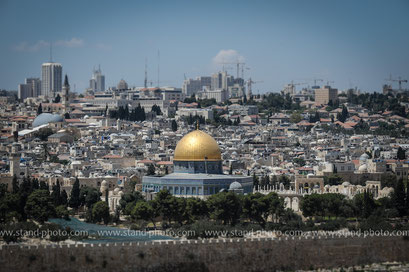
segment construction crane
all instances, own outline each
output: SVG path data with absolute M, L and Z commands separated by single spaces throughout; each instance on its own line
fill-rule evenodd
M 252 84 L 257 83 L 261 83 L 264 81 L 253 81 L 250 77 L 248 81 L 247 79 L 247 99 L 249 100 L 251 98 L 252 94 Z
M 385 79 L 388 81 L 394 82 L 398 82 L 399 86 L 399 91 L 401 91 L 402 90 L 401 85 L 402 83 L 406 83 L 409 81 L 405 79 L 401 79 L 401 77 L 398 77 L 398 79 L 393 79 L 391 74 L 389 79 Z
M 217 64 L 223 64 L 223 70 L 225 70 L 225 69 L 224 65 L 228 64 L 233 65 L 237 65 L 237 78 L 239 78 L 240 66 L 241 64 L 242 66 L 242 74 L 243 72 L 243 66 L 246 64 L 243 62 L 238 61 L 236 62 L 226 62 L 222 61 L 224 62 L 220 62 Z
M 317 82 L 322 82 L 325 80 L 321 79 L 314 78 L 313 80 L 314 82 L 314 86 L 317 86 Z
M 284 94 L 287 94 L 287 91 L 285 90 L 291 90 L 288 92 L 291 96 L 295 94 L 295 86 L 299 85 L 303 85 L 308 83 L 294 83 L 293 79 L 291 82 L 292 83 L 287 84 L 287 87 L 286 85 L 284 91 L 283 89 Z
M 147 58 L 145 58 L 145 73 L 144 84 L 144 88 L 147 88 L 148 79 L 147 76 Z

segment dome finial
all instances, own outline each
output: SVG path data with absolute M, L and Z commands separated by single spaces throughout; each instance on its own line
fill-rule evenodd
M 198 119 L 196 122 L 196 130 L 199 130 L 200 124 Z

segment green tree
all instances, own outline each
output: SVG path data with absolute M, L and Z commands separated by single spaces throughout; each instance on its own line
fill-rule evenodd
M 88 187 L 90 186 L 85 186 L 80 189 L 80 200 L 81 206 L 85 206 L 89 209 L 96 203 L 99 201 L 100 201 L 100 193 L 96 188 Z
M 0 199 L 0 223 L 3 223 L 12 221 L 13 219 L 22 220 L 20 204 L 20 198 L 19 194 L 8 193 L 6 192 Z
M 136 202 L 143 201 L 144 201 L 144 199 L 141 193 L 137 191 L 133 191 L 135 192 L 127 193 L 123 194 L 119 202 L 120 206 L 120 210 L 126 215 L 130 215 L 134 206 L 135 206 Z
M 173 119 L 171 124 L 172 128 L 172 131 L 176 132 L 178 130 L 178 126 L 176 121 L 174 120 Z
M 31 218 L 37 221 L 42 224 L 46 221 L 51 217 L 55 215 L 55 210 L 52 199 L 48 191 L 44 190 L 37 190 L 30 194 L 28 198 L 24 209 L 26 214 Z
M 149 164 L 147 174 L 147 176 L 151 176 L 155 175 L 155 166 L 153 164 Z
M 383 173 L 381 176 L 381 188 L 388 187 L 390 187 L 395 188 L 397 183 L 397 179 L 396 175 L 388 173 Z
M 37 178 L 34 178 L 32 182 L 32 188 L 33 190 L 37 190 L 41 188 L 40 187 L 39 182 Z
M 301 167 L 305 166 L 306 164 L 305 160 L 302 158 L 294 158 L 293 161 L 294 163 Z
M 406 201 L 405 200 L 406 196 L 404 183 L 402 178 L 398 180 L 398 181 L 395 188 L 393 197 L 395 205 L 395 207 L 399 213 L 400 216 L 404 216 L 406 213 L 406 208 L 405 210 L 406 205 Z
M 227 224 L 234 225 L 236 224 L 240 217 L 242 207 L 241 200 L 238 195 L 232 192 L 223 192 L 210 196 L 207 202 L 210 213 L 210 217 L 213 219 L 222 221 L 223 224 Z
M 68 203 L 71 208 L 77 209 L 80 205 L 81 204 L 80 197 L 80 183 L 78 178 L 76 178 L 71 191 L 70 198 Z
M 61 97 L 58 93 L 54 100 L 54 103 L 60 103 L 61 99 Z
M 17 193 L 19 190 L 19 185 L 18 180 L 16 175 L 14 175 L 12 181 L 12 191 L 13 193 Z
M 110 220 L 110 216 L 108 204 L 104 201 L 99 201 L 92 205 L 92 216 L 93 222 L 98 223 L 102 221 L 105 223 L 103 224 L 108 224 L 109 220 Z
M 243 216 L 251 221 L 260 224 L 263 228 L 265 225 L 270 212 L 270 197 L 266 196 L 259 193 L 249 194 L 243 197 Z
M 40 103 L 37 109 L 37 116 L 43 113 L 42 104 Z
M 40 180 L 39 189 L 41 190 L 45 190 L 49 191 L 49 186 L 46 182 L 42 180 L 41 182 Z
M 295 112 L 291 114 L 290 118 L 290 122 L 293 123 L 297 123 L 301 121 L 302 119 L 302 118 L 301 114 L 300 114 L 296 112 Z
M 65 190 L 66 189 L 63 189 L 60 196 L 61 205 L 62 205 L 66 206 L 68 202 L 68 196 Z
M 402 147 L 399 147 L 397 153 L 397 158 L 400 160 L 405 160 L 406 158 L 405 150 L 402 149 Z
M 61 205 L 56 207 L 56 217 L 58 218 L 62 218 L 66 220 L 69 220 L 69 213 L 65 205 Z
M 132 218 L 136 220 L 140 220 L 151 221 L 155 228 L 156 228 L 156 217 L 158 216 L 155 209 L 152 205 L 152 202 L 138 201 L 132 210 L 131 214 Z
M 155 104 L 154 106 L 153 104 L 151 111 L 155 112 L 157 115 L 162 115 L 162 113 L 160 107 L 161 106 L 159 106 Z
M 177 207 L 177 203 L 175 201 L 175 197 L 171 195 L 171 194 L 168 190 L 164 189 L 157 193 L 154 200 L 152 201 L 157 204 L 156 208 L 157 208 L 159 213 L 162 217 L 165 220 L 170 224 L 172 219 L 175 217 L 175 208 Z
M 61 194 L 59 181 L 57 180 L 56 184 L 54 186 L 53 184 L 52 190 L 51 197 L 55 206 L 58 206 L 62 204 L 61 201 Z
M 187 198 L 186 201 L 186 208 L 187 218 L 188 222 L 193 222 L 203 217 L 208 217 L 208 208 L 205 201 L 202 200 L 197 198 Z

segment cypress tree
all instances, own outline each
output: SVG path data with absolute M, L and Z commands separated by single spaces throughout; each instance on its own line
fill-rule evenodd
M 37 178 L 34 178 L 32 183 L 32 187 L 33 191 L 36 190 L 40 189 L 39 188 L 39 183 Z
M 43 113 L 42 106 L 42 104 L 40 103 L 37 110 L 37 115 L 39 115 Z
M 172 120 L 172 131 L 176 132 L 178 128 L 177 122 L 174 120 Z
M 400 160 L 404 160 L 406 157 L 405 152 L 406 151 L 401 148 L 403 147 L 399 147 L 397 153 L 397 158 Z
M 405 201 L 407 202 L 405 202 L 406 206 L 406 214 L 409 214 L 409 182 L 407 182 L 406 187 L 406 197 Z
M 49 191 L 49 187 L 48 184 L 45 183 L 45 181 L 40 181 L 40 188 L 38 189 L 42 190 L 46 190 Z
M 52 190 L 51 197 L 55 206 L 57 206 L 61 205 L 61 200 L 60 195 L 61 197 L 60 186 L 58 179 L 57 182 L 52 188 Z
M 60 201 L 61 203 L 59 204 L 63 205 L 67 205 L 68 201 L 68 196 L 65 190 L 66 189 L 63 189 L 60 196 Z
M 398 181 L 395 188 L 394 197 L 395 207 L 399 213 L 400 217 L 401 216 L 405 215 L 405 205 L 406 207 L 405 196 L 406 198 L 404 183 L 403 185 L 403 180 L 402 178 L 398 180 Z
M 77 177 L 74 183 L 71 192 L 69 202 L 69 206 L 76 209 L 77 208 L 80 206 L 80 187 L 79 180 Z
M 18 180 L 16 175 L 13 176 L 12 185 L 12 191 L 13 193 L 17 193 L 19 191 L 19 187 Z

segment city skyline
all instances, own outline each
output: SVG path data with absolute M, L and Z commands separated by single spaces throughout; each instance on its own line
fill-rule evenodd
M 32 2 L 26 1 L 2 1 L 0 5 L 2 40 L 0 47 L 1 52 L 0 79 L 2 89 L 17 90 L 17 86 L 26 78 L 41 77 L 41 64 L 50 60 L 50 42 L 53 47 L 53 60 L 62 64 L 64 73 L 69 75 L 73 91 L 82 92 L 88 87 L 93 67 L 100 64 L 106 78 L 106 87 L 115 86 L 121 79 L 125 79 L 129 86 L 144 86 L 145 59 L 148 59 L 148 80 L 157 86 L 158 74 L 158 59 L 160 64 L 160 85 L 182 86 L 185 74 L 188 78 L 211 74 L 222 70 L 221 62 L 243 61 L 250 70 L 245 69 L 245 79 L 264 81 L 253 86 L 253 92 L 278 91 L 293 80 L 297 82 L 307 82 L 311 87 L 314 78 L 324 79 L 324 83 L 334 81 L 333 85 L 340 90 L 356 86 L 365 91 L 380 91 L 390 74 L 395 78 L 399 76 L 405 79 L 409 78 L 409 38 L 403 34 L 409 25 L 409 20 L 405 14 L 409 9 L 409 1 L 332 1 L 289 1 L 223 2 L 218 5 L 214 2 L 192 3 L 185 1 L 172 2 L 158 1 L 154 3 L 140 2 L 136 3 L 124 1 L 122 7 L 106 1 L 82 3 L 75 1 L 64 7 L 51 1 Z M 236 66 L 228 66 L 228 74 L 236 75 Z M 19 21 L 12 20 L 19 13 Z

